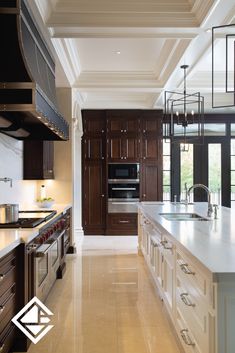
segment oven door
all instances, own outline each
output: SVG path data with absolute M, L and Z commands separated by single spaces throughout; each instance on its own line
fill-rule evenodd
M 114 183 L 109 183 L 108 186 L 108 198 L 111 199 L 136 199 L 134 200 L 139 199 L 139 183 Z
M 43 301 L 46 297 L 49 292 L 50 288 L 50 254 L 49 249 L 50 251 L 50 244 L 42 244 L 35 252 L 35 293 L 38 298 Z

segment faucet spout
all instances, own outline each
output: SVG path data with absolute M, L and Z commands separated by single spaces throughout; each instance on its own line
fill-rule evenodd
M 211 201 L 211 192 L 209 188 L 203 184 L 195 184 L 189 188 L 188 191 L 188 198 L 190 195 L 191 191 L 195 189 L 196 188 L 201 188 L 205 190 L 207 194 L 208 208 L 207 214 L 209 218 L 210 216 L 211 218 L 213 211 L 213 207 Z

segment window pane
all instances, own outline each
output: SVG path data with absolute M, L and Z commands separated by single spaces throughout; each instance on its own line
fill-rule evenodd
M 170 170 L 170 156 L 163 156 L 163 170 Z
M 170 171 L 163 171 L 163 185 L 170 185 Z
M 180 155 L 181 159 L 181 195 L 180 199 L 182 200 L 185 199 L 185 190 L 184 192 L 185 187 L 185 183 L 187 183 L 188 188 L 189 187 L 193 185 L 193 144 L 189 144 L 188 152 L 183 151 L 182 150 Z M 191 197 L 192 199 L 192 194 Z
M 235 156 L 231 156 L 231 170 L 235 170 Z
M 170 201 L 170 187 L 171 186 L 165 185 L 163 187 L 163 200 L 166 201 Z
M 235 186 L 231 186 L 231 200 L 234 200 L 235 202 Z
M 167 140 L 163 139 L 163 155 L 170 155 L 170 140 Z
M 235 171 L 231 171 L 231 185 L 235 185 Z
M 231 155 L 235 155 L 235 139 L 231 139 Z
M 209 144 L 208 147 L 208 161 L 209 167 L 208 165 L 209 171 L 208 169 L 209 177 L 209 189 L 211 190 L 212 194 L 212 203 L 220 204 L 221 202 L 221 144 Z

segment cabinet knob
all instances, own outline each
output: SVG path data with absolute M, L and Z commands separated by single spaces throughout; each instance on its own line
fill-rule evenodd
M 146 194 L 143 194 L 144 199 L 146 196 Z
M 104 160 L 104 157 L 102 157 L 102 160 Z
M 127 132 L 127 130 L 124 130 L 124 132 Z
M 101 130 L 102 133 L 104 133 L 104 130 Z
M 146 158 L 147 157 L 143 157 L 144 161 Z
M 120 131 L 123 132 L 123 130 Z
M 104 197 L 106 195 L 103 194 L 100 196 Z
M 124 159 L 127 159 L 127 157 L 124 157 Z

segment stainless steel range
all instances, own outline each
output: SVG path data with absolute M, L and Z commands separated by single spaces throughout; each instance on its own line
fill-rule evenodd
M 50 214 L 47 215 L 47 220 L 46 224 L 40 227 L 38 236 L 37 236 L 28 244 L 26 249 L 27 253 L 28 273 L 29 278 L 28 283 L 33 283 L 33 287 L 28 289 L 29 300 L 36 295 L 40 300 L 44 301 L 46 298 L 56 278 L 62 278 L 65 268 L 65 257 L 69 244 L 69 214 L 62 214 L 48 221 L 48 219 L 53 217 L 55 213 Z M 43 218 L 43 221 L 46 221 L 43 217 L 44 211 L 43 214 L 36 213 L 38 220 Z M 34 217 L 32 217 L 32 222 L 36 222 Z M 31 215 L 35 217 L 35 214 Z
M 17 222 L 9 223 L 0 223 L 0 228 L 33 228 L 44 222 L 45 222 L 52 218 L 52 217 L 58 212 L 54 210 L 29 210 L 25 211 L 19 211 L 19 218 Z

